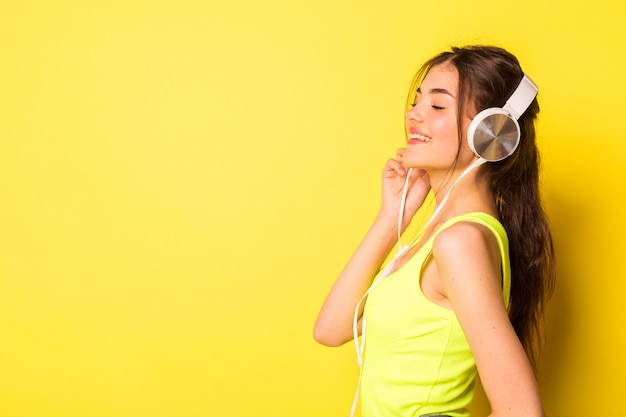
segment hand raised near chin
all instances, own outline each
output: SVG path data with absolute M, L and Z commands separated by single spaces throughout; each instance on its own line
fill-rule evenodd
M 405 148 L 401 148 L 397 150 L 395 158 L 389 159 L 386 163 L 382 175 L 382 203 L 381 210 L 397 216 L 399 211 L 403 192 L 408 172 L 410 171 L 407 187 L 407 193 L 403 217 L 405 218 L 407 223 L 423 203 L 430 189 L 430 182 L 428 174 L 424 170 L 415 168 L 407 169 L 402 162 L 402 158 Z

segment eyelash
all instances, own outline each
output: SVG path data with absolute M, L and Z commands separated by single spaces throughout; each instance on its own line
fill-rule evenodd
M 431 105 L 432 108 L 436 110 L 443 110 L 446 108 L 444 107 L 433 105 Z M 412 108 L 416 106 L 417 104 L 417 102 L 415 101 L 410 104 L 410 105 Z
M 445 110 L 445 107 L 439 106 L 432 104 L 431 103 L 431 108 L 438 111 L 441 110 Z M 411 104 L 410 105 L 412 108 L 416 106 L 418 101 L 418 99 L 416 96 L 415 98 Z

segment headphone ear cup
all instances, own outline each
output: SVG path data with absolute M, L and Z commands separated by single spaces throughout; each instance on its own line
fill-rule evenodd
M 471 122 L 468 131 L 467 138 L 469 146 L 476 155 L 488 161 L 494 162 L 502 160 L 509 156 L 515 151 L 519 144 L 521 134 L 518 122 L 513 118 L 504 110 L 500 108 L 489 108 L 478 113 Z

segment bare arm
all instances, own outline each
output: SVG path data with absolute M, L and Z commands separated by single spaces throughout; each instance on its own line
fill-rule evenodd
M 388 219 L 379 214 L 369 230 L 347 263 L 331 289 L 322 307 L 315 324 L 314 333 L 315 340 L 322 344 L 330 346 L 339 346 L 353 339 L 353 323 L 354 313 L 357 303 L 365 293 L 382 264 L 394 245 L 397 227 L 392 219 Z M 359 317 L 363 312 L 359 311 Z
M 482 226 L 470 223 L 459 223 L 443 231 L 434 242 L 433 253 L 440 281 L 465 333 L 475 358 L 480 377 L 492 410 L 491 417 L 543 417 L 544 415 L 535 377 L 524 350 L 511 324 L 503 301 L 501 281 L 500 256 L 496 240 L 492 233 Z
M 396 243 L 398 226 L 398 214 L 406 173 L 405 168 L 400 164 L 403 149 L 399 149 L 396 158 L 388 160 L 383 171 L 383 190 L 381 207 L 372 225 L 333 285 L 322 307 L 315 324 L 314 331 L 314 339 L 324 345 L 339 346 L 353 339 L 353 319 L 356 306 L 367 290 L 378 271 Z M 414 171 L 411 176 L 409 190 L 406 200 L 403 229 L 407 226 L 410 220 L 423 202 L 430 188 L 428 177 L 424 172 Z M 362 308 L 359 312 L 359 318 L 362 313 Z

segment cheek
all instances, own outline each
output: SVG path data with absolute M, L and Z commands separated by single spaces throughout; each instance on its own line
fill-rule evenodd
M 456 118 L 452 121 L 444 121 L 438 122 L 434 128 L 437 129 L 437 134 L 436 138 L 438 138 L 437 142 L 444 147 L 454 153 L 458 150 L 459 142 L 459 131 L 457 127 Z M 465 137 L 464 133 L 461 137 Z
M 454 138 L 456 139 L 458 135 L 458 126 L 456 117 L 452 115 L 448 115 L 445 117 L 433 118 L 430 122 L 430 127 L 432 132 L 434 136 L 438 136 L 445 139 Z

